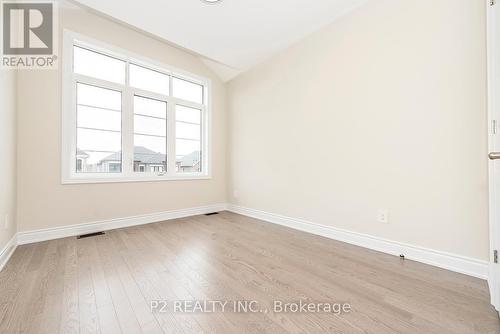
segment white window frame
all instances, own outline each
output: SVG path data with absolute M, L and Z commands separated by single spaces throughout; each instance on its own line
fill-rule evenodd
M 211 84 L 210 80 L 134 54 L 128 51 L 111 46 L 80 34 L 65 30 L 63 36 L 62 89 L 62 148 L 61 152 L 62 184 L 130 182 L 211 179 Z M 76 173 L 76 134 L 77 130 L 76 113 L 76 86 L 77 82 L 122 91 L 122 173 Z M 133 172 L 133 155 L 134 145 L 133 141 L 134 125 L 133 95 L 160 100 L 167 103 L 167 171 L 162 174 Z M 176 154 L 175 150 L 176 134 L 176 105 L 191 107 L 201 111 L 201 132 L 202 171 L 198 173 L 176 173 Z M 126 81 L 124 85 L 79 74 L 73 72 L 73 45 L 80 46 L 126 62 Z M 129 86 L 129 62 L 170 76 L 169 96 L 135 88 Z M 189 101 L 179 99 L 172 96 L 173 87 L 172 82 L 173 76 L 203 86 L 203 104 L 194 103 Z

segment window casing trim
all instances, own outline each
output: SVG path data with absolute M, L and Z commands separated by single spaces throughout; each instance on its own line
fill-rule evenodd
M 210 80 L 134 54 L 128 51 L 114 47 L 65 29 L 63 34 L 62 93 L 61 170 L 62 184 L 97 183 L 130 182 L 146 182 L 155 181 L 211 179 L 211 86 Z M 122 92 L 122 173 L 76 173 L 76 90 L 77 82 L 115 90 Z M 134 95 L 167 102 L 167 171 L 162 174 L 133 172 L 133 134 L 134 130 L 133 117 L 133 99 Z M 175 134 L 175 105 L 190 107 L 201 111 L 201 161 L 202 171 L 198 173 L 176 173 Z M 91 77 L 73 72 L 73 49 L 74 45 L 112 57 L 126 62 L 125 84 L 117 83 Z M 165 74 L 169 76 L 169 96 L 129 86 L 129 63 L 135 64 Z M 201 104 L 176 98 L 172 96 L 173 87 L 172 82 L 174 77 L 203 86 L 203 103 Z

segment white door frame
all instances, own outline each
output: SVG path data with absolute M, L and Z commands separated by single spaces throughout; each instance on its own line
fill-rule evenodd
M 496 4 L 496 0 L 486 0 L 487 24 L 488 90 L 488 144 L 489 152 L 500 152 L 500 129 L 499 125 L 500 119 L 500 35 L 500 2 Z M 488 284 L 490 288 L 491 302 L 498 312 L 500 310 L 500 285 L 499 264 L 494 262 L 494 250 L 500 250 L 500 187 L 498 167 L 500 160 L 489 162 L 489 213 L 490 235 L 490 263 Z

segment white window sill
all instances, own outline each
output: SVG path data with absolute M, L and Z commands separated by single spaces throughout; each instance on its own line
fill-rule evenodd
M 173 175 L 161 176 L 147 176 L 133 177 L 115 176 L 117 177 L 109 176 L 105 176 L 99 177 L 84 175 L 86 176 L 76 176 L 67 178 L 63 178 L 61 183 L 64 185 L 79 184 L 90 184 L 113 183 L 127 183 L 150 182 L 175 181 L 204 180 L 208 180 L 213 178 L 209 175 L 191 174 L 189 175 L 179 175 L 171 176 Z

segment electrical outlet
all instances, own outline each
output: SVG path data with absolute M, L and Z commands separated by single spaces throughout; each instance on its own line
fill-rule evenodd
M 239 192 L 236 188 L 234 191 L 233 189 L 233 196 L 234 198 L 238 198 L 239 196 Z
M 378 222 L 383 223 L 389 223 L 389 211 L 385 209 L 379 209 L 378 212 L 377 218 Z

